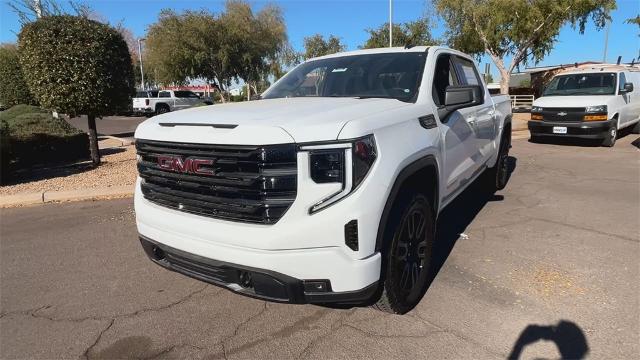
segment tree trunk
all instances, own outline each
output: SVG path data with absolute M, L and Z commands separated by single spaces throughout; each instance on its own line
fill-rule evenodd
M 507 95 L 509 94 L 509 90 L 510 74 L 506 69 L 500 68 L 499 69 L 501 77 L 500 84 L 500 90 L 501 94 Z
M 95 167 L 100 164 L 100 155 L 98 145 L 97 131 L 96 124 L 95 115 L 88 115 L 88 129 L 89 129 L 88 133 L 90 144 L 90 153 L 92 161 Z

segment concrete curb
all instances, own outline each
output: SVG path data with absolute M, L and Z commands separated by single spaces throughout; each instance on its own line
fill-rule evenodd
M 134 190 L 134 185 L 126 185 L 124 186 L 117 186 L 102 188 L 85 189 L 68 191 L 47 191 L 43 192 L 19 194 L 4 196 L 0 198 L 0 208 L 14 207 L 19 206 L 41 204 L 55 202 L 94 200 L 110 198 L 127 197 L 133 196 Z

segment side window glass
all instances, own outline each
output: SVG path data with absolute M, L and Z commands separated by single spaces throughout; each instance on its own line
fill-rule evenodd
M 459 84 L 449 55 L 445 54 L 437 58 L 434 74 L 432 90 L 432 94 L 433 100 L 437 106 L 444 106 L 446 89 L 449 86 L 455 86 Z
M 462 85 L 480 85 L 481 83 L 478 75 L 472 62 L 465 59 L 460 58 L 456 58 L 456 67 L 458 71 Z
M 159 97 L 162 98 L 170 98 L 170 92 L 164 91 L 160 92 L 159 93 Z
M 623 90 L 626 82 L 626 78 L 625 74 L 621 72 L 619 75 L 618 89 L 621 90 Z

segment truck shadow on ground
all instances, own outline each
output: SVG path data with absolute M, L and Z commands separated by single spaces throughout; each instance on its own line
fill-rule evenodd
M 589 347 L 585 335 L 579 326 L 571 321 L 562 320 L 556 325 L 544 326 L 532 324 L 527 326 L 520 334 L 507 359 L 512 360 L 516 360 L 520 358 L 525 348 L 539 341 L 550 341 L 555 344 L 560 354 L 560 359 L 583 359 L 589 351 Z
M 488 202 L 497 201 L 502 201 L 505 196 L 487 191 L 484 185 L 484 178 L 485 174 L 483 174 L 453 201 L 439 214 L 436 229 L 436 240 L 434 245 L 433 272 L 433 277 L 435 278 L 447 259 L 460 236 L 471 223 Z M 517 161 L 515 157 L 509 155 L 509 178 L 515 172 Z

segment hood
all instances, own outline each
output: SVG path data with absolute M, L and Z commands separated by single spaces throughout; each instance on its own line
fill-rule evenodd
M 582 107 L 600 105 L 607 105 L 610 100 L 615 96 L 611 95 L 576 95 L 574 96 L 544 96 L 539 98 L 534 101 L 533 106 L 562 108 L 569 107 Z
M 302 142 L 335 140 L 346 123 L 352 120 L 373 114 L 411 105 L 398 100 L 374 98 L 366 99 L 314 97 L 270 99 L 237 103 L 218 104 L 211 106 L 193 108 L 165 114 L 151 118 L 137 127 L 135 138 L 170 141 L 216 143 L 221 144 L 257 144 L 261 145 L 290 142 Z

